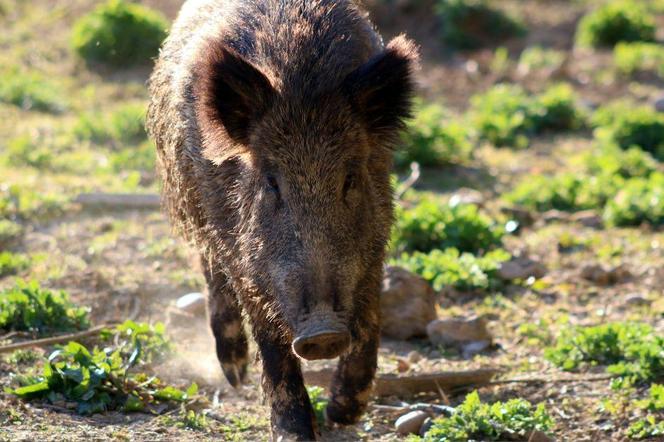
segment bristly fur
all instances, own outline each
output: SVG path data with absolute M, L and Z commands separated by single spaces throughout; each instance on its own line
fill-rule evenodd
M 247 342 L 242 325 L 242 312 L 249 318 L 263 364 L 264 389 L 272 409 L 272 435 L 303 439 L 315 438 L 315 425 L 297 359 L 290 344 L 303 327 L 321 320 L 348 330 L 352 344 L 341 356 L 327 413 L 334 422 L 349 423 L 358 419 L 367 402 L 376 367 L 380 317 L 378 303 L 385 250 L 393 218 L 392 190 L 390 185 L 391 155 L 405 118 L 409 116 L 418 53 L 413 43 L 400 35 L 385 46 L 365 15 L 352 0 L 187 0 L 164 45 L 149 84 L 151 98 L 146 125 L 156 145 L 163 200 L 175 228 L 199 250 L 208 284 L 210 320 L 222 369 L 233 386 L 240 384 L 246 372 Z

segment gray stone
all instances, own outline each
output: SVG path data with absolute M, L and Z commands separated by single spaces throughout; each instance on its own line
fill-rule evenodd
M 412 411 L 399 417 L 395 423 L 395 429 L 397 433 L 401 435 L 418 434 L 423 423 L 429 416 L 428 412 L 420 411 Z

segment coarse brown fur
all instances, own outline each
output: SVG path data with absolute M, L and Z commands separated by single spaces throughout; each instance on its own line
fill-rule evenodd
M 362 11 L 349 0 L 190 0 L 185 3 L 162 50 L 150 83 L 151 102 L 147 120 L 148 131 L 156 142 L 163 199 L 175 227 L 199 249 L 209 289 L 210 320 L 222 369 L 232 386 L 242 382 L 247 364 L 247 342 L 242 325 L 242 310 L 249 318 L 263 364 L 263 387 L 272 411 L 272 437 L 311 439 L 317 437 L 313 415 L 302 379 L 298 357 L 334 356 L 337 349 L 303 345 L 296 356 L 294 338 L 303 336 L 315 343 L 322 331 L 335 338 L 341 355 L 326 416 L 333 422 L 354 423 L 366 405 L 375 371 L 379 328 L 379 294 L 384 254 L 392 220 L 391 151 L 404 117 L 408 115 L 413 84 L 412 72 L 417 56 L 413 43 L 400 36 L 384 46 Z M 350 336 L 349 349 L 340 337 Z

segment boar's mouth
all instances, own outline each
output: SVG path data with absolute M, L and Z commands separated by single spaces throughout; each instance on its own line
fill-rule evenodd
M 309 360 L 328 359 L 334 358 L 342 354 L 348 349 L 351 339 L 351 335 L 343 321 L 333 311 L 326 314 L 315 314 L 299 322 L 295 339 L 293 340 L 292 347 L 294 353 L 301 358 Z

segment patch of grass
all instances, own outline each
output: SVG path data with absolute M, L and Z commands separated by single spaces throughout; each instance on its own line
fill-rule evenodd
M 509 38 L 525 34 L 526 29 L 522 24 L 502 11 L 492 7 L 484 0 L 438 0 L 436 4 L 436 12 L 441 21 L 442 39 L 453 48 L 464 49 L 471 49 L 487 45 L 491 45 Z
M 561 67 L 565 59 L 565 52 L 538 46 L 532 46 L 525 49 L 520 55 L 518 63 L 518 68 L 520 72 L 527 73 L 545 69 L 553 71 Z
M 395 166 L 400 169 L 407 168 L 411 162 L 416 162 L 423 166 L 438 166 L 453 163 L 464 163 L 470 159 L 473 146 L 467 129 L 463 124 L 450 120 L 442 106 L 435 104 L 419 104 L 415 112 L 413 119 L 408 122 L 408 127 L 402 134 L 402 147 L 395 154 Z
M 32 190 L 26 186 L 16 185 L 4 185 L 0 181 L 0 218 L 15 219 L 34 219 L 56 214 L 61 211 L 67 198 L 60 194 L 39 192 Z
M 648 41 L 653 41 L 655 37 L 655 22 L 650 11 L 641 2 L 633 0 L 614 0 L 605 3 L 583 17 L 577 27 L 576 41 L 580 46 L 599 47 L 612 47 L 619 42 Z
M 15 242 L 23 233 L 23 229 L 21 225 L 7 219 L 0 219 L 0 250 L 9 248 L 9 246 Z
M 628 75 L 638 72 L 653 72 L 657 74 L 661 77 L 664 77 L 664 46 L 656 43 L 648 43 L 638 42 L 636 43 L 620 43 L 615 46 L 614 51 L 614 62 L 618 70 Z
M 110 157 L 110 166 L 114 171 L 119 172 L 130 170 L 136 170 L 144 172 L 151 173 L 155 171 L 156 163 L 156 148 L 152 142 L 147 140 L 136 146 L 123 149 L 112 153 Z
M 610 176 L 617 175 L 623 178 L 643 177 L 647 177 L 659 169 L 658 162 L 653 158 L 651 154 L 635 146 L 624 150 L 620 149 L 613 145 L 609 145 L 599 149 L 595 149 L 578 157 L 585 172 L 592 175 L 597 175 Z
M 416 252 L 410 254 L 404 253 L 399 258 L 390 260 L 390 264 L 403 267 L 421 276 L 431 284 L 435 290 L 439 291 L 445 287 L 452 287 L 456 289 L 465 291 L 494 289 L 499 286 L 500 282 L 496 275 L 497 271 L 502 263 L 510 259 L 511 255 L 503 249 L 496 249 L 488 252 L 483 256 L 479 257 L 467 252 L 461 253 L 456 248 L 448 248 L 444 250 L 435 249 L 428 253 Z
M 592 122 L 595 127 L 595 137 L 602 142 L 615 144 L 624 149 L 636 146 L 650 153 L 660 161 L 664 161 L 664 115 L 647 106 L 636 106 L 628 102 L 618 101 L 601 108 L 595 113 Z
M 482 213 L 477 206 L 470 204 L 460 204 L 456 205 L 442 204 L 430 199 L 423 199 L 414 207 L 398 211 L 392 238 L 391 249 L 396 253 L 407 251 L 429 252 L 434 249 L 444 249 L 453 247 L 462 252 L 478 253 L 500 245 L 504 231 L 494 220 Z
M 433 425 L 423 438 L 412 438 L 416 440 L 422 440 L 426 442 L 465 442 L 471 440 L 503 440 L 510 439 L 515 436 L 521 439 L 528 440 L 529 434 L 534 431 L 548 432 L 555 424 L 542 403 L 536 406 L 523 399 L 512 399 L 506 402 L 496 402 L 492 404 L 483 403 L 480 399 L 479 395 L 476 391 L 467 395 L 463 403 L 456 407 L 451 416 L 436 418 Z
M 324 389 L 320 387 L 316 386 L 307 386 L 307 392 L 315 414 L 319 427 L 325 427 L 325 410 L 329 401 L 324 395 Z
M 15 365 L 22 365 L 33 364 L 38 361 L 41 357 L 41 355 L 35 351 L 31 349 L 19 349 L 6 356 L 5 358 L 8 363 Z
M 7 149 L 3 156 L 8 166 L 27 166 L 42 169 L 49 167 L 53 160 L 53 150 L 46 146 L 35 144 L 32 137 L 28 135 L 23 135 L 12 139 L 7 142 Z
M 654 226 L 664 225 L 664 173 L 656 172 L 645 178 L 633 178 L 626 181 L 624 187 L 617 192 L 614 197 L 607 202 L 603 215 L 605 220 L 609 225 L 620 226 L 636 226 L 646 222 Z
M 183 407 L 182 407 L 176 426 L 196 431 L 200 431 L 204 432 L 209 429 L 209 423 L 206 416 L 202 413 L 198 413 L 193 410 L 187 410 Z
M 630 425 L 626 433 L 629 438 L 639 440 L 654 438 L 658 436 L 664 436 L 664 420 L 658 421 L 656 417 L 652 415 L 649 415 L 644 418 L 638 420 Z
M 137 143 L 145 140 L 147 136 L 145 129 L 145 115 L 146 107 L 144 103 L 127 103 L 117 107 L 111 111 L 105 110 L 81 115 L 73 130 L 74 135 L 81 140 L 86 140 L 101 144 L 112 144 L 112 147 L 119 148 L 121 144 L 128 144 Z
M 28 72 L 17 69 L 0 69 L 0 102 L 11 104 L 19 107 L 24 110 L 30 110 L 54 113 L 62 112 L 66 107 L 65 102 L 59 93 L 59 89 L 53 82 L 48 80 L 37 72 L 32 71 Z
M 71 41 L 75 53 L 88 63 L 98 63 L 110 65 L 116 67 L 126 67 L 138 64 L 146 64 L 158 54 L 159 47 L 167 34 L 168 23 L 164 17 L 156 11 L 141 5 L 122 0 L 110 0 L 100 5 L 92 12 L 78 20 L 74 25 Z
M 72 341 L 52 353 L 44 363 L 42 374 L 38 376 L 18 376 L 19 387 L 5 391 L 24 399 L 45 399 L 52 403 L 64 401 L 75 404 L 76 410 L 79 414 L 87 415 L 109 410 L 136 411 L 156 411 L 159 404 L 182 403 L 197 393 L 197 387 L 194 383 L 185 391 L 166 384 L 154 376 L 149 376 L 143 373 L 134 374 L 129 370 L 139 362 L 139 357 L 131 358 L 138 350 L 132 351 L 130 358 L 125 358 L 120 350 L 110 348 L 90 350 L 81 344 Z
M 112 329 L 105 329 L 100 334 L 103 341 L 114 343 L 121 356 L 132 363 L 136 360 L 143 364 L 149 364 L 159 361 L 172 352 L 174 347 L 166 335 L 164 323 L 158 322 L 153 324 L 147 323 L 138 323 L 128 320 Z
M 485 140 L 497 146 L 509 146 L 521 148 L 527 147 L 529 143 L 529 137 L 548 131 L 562 131 L 576 129 L 582 125 L 583 119 L 576 103 L 576 98 L 571 86 L 564 84 L 558 84 L 550 87 L 541 94 L 536 96 L 530 94 L 518 85 L 499 84 L 482 94 L 475 95 L 471 98 L 470 121 L 481 139 Z
M 17 254 L 10 252 L 6 251 L 4 252 L 0 252 L 0 278 L 11 275 L 14 275 L 26 269 L 30 266 L 30 259 L 25 255 L 21 254 Z
M 642 400 L 637 401 L 636 405 L 640 408 L 649 411 L 664 411 L 664 384 L 652 384 L 649 390 L 648 397 Z
M 658 335 L 650 325 L 644 323 L 626 322 L 617 322 L 595 326 L 564 329 L 555 346 L 545 349 L 544 355 L 547 360 L 567 371 L 575 371 L 588 366 L 606 366 L 606 371 L 633 382 L 646 381 L 660 379 L 664 376 L 664 337 Z
M 70 331 L 89 328 L 88 309 L 74 304 L 69 300 L 69 295 L 63 291 L 55 291 L 41 288 L 37 282 L 30 282 L 18 281 L 14 287 L 0 291 L 0 329 L 8 330 L 36 332 L 42 334 L 58 331 Z

